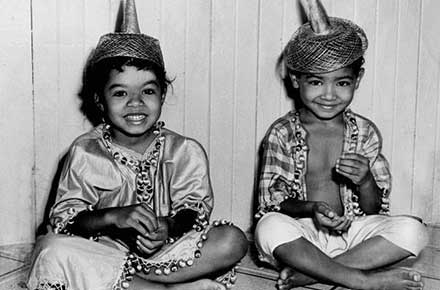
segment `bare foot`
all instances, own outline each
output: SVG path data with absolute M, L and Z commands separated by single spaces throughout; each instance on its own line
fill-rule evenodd
M 135 276 L 133 280 L 130 284 L 130 290 L 143 290 L 147 289 L 152 290 L 165 290 L 169 289 L 174 290 L 195 290 L 193 289 L 202 290 L 226 290 L 226 287 L 221 283 L 208 279 L 202 279 L 191 282 L 178 283 L 172 284 L 167 284 L 155 282 L 148 281 L 141 278 Z
M 307 285 L 312 284 L 318 282 L 314 279 L 306 275 L 296 271 L 293 269 L 289 267 L 285 267 L 280 273 L 279 278 L 277 282 L 277 286 L 279 290 L 286 290 L 291 289 L 295 287 Z
M 202 290 L 226 290 L 226 287 L 221 283 L 208 279 L 201 279 L 193 282 L 181 283 L 168 285 L 168 289 L 177 290 L 195 290 L 193 289 Z
M 361 289 L 374 290 L 419 290 L 423 289 L 423 284 L 421 280 L 421 274 L 411 269 L 397 268 L 396 269 L 386 270 L 387 271 L 372 272 L 368 274 L 368 279 L 366 287 Z

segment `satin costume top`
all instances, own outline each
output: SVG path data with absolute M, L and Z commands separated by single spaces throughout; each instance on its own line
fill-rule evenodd
M 113 143 L 106 142 L 104 137 L 105 125 L 100 125 L 75 140 L 69 149 L 60 179 L 55 203 L 51 210 L 50 217 L 50 222 L 56 232 L 62 232 L 68 223 L 81 211 L 133 205 L 139 203 L 136 192 L 137 172 L 127 165 L 117 161 L 114 157 L 115 152 L 122 155 L 127 160 L 148 161 L 154 151 L 155 141 L 151 144 L 143 155 Z M 157 164 L 149 173 L 153 181 L 152 196 L 149 205 L 159 217 L 172 216 L 184 209 L 192 209 L 208 219 L 213 207 L 213 196 L 209 173 L 208 161 L 205 151 L 197 141 L 180 135 L 164 128 L 160 131 L 163 140 L 158 153 Z M 99 240 L 114 241 L 100 236 Z

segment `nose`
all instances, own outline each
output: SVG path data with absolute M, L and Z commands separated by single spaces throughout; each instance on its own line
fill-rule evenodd
M 142 97 L 140 93 L 134 93 L 130 95 L 130 100 L 129 98 L 128 105 L 131 106 L 138 106 L 144 104 Z
M 322 99 L 327 100 L 332 100 L 336 99 L 335 89 L 333 85 L 332 84 L 328 84 L 324 86 L 324 91 L 321 97 Z

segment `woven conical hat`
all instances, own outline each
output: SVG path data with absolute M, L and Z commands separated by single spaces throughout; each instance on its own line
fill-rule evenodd
M 301 0 L 308 18 L 308 22 L 303 25 L 293 34 L 284 51 L 284 57 L 286 65 L 290 70 L 299 72 L 320 73 L 330 72 L 349 65 L 358 59 L 363 56 L 368 46 L 367 38 L 364 31 L 357 25 L 349 20 L 333 17 L 328 17 L 326 12 L 319 0 Z
M 136 58 L 149 61 L 155 64 L 160 68 L 164 70 L 164 63 L 159 41 L 153 37 L 140 33 L 137 17 L 136 9 L 134 0 L 125 0 L 123 4 L 123 19 L 122 24 L 118 32 L 106 34 L 101 37 L 96 48 L 92 59 L 92 63 L 95 64 L 105 59 L 119 56 Z

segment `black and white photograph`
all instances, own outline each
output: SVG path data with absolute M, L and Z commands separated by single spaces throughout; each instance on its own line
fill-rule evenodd
M 0 0 L 0 119 L 0 290 L 440 290 L 440 1 L 432 0 Z

